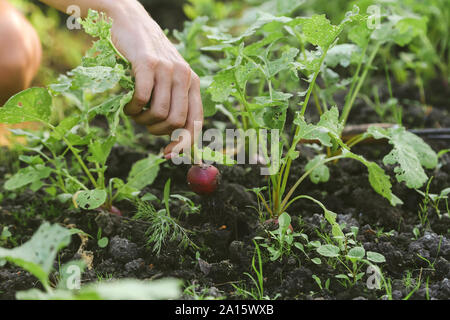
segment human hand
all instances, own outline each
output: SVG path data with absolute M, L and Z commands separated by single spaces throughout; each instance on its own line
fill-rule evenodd
M 179 128 L 185 128 L 189 132 L 191 139 L 171 142 L 164 150 L 164 154 L 169 159 L 173 153 L 178 153 L 184 148 L 188 148 L 195 141 L 194 132 L 194 123 L 201 127 L 203 120 L 203 110 L 200 91 L 200 83 L 199 78 L 165 35 L 159 26 L 139 3 L 135 0 L 122 2 L 111 8 L 106 13 L 113 18 L 112 41 L 119 51 L 131 62 L 136 84 L 133 100 L 125 108 L 125 113 L 131 116 L 136 122 L 147 126 L 149 132 L 155 135 L 167 135 Z

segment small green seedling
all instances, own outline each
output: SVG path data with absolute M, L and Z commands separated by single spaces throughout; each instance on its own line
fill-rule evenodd
M 136 204 L 137 208 L 137 212 L 133 218 L 148 222 L 149 226 L 145 234 L 148 236 L 147 244 L 153 247 L 153 251 L 158 255 L 160 254 L 163 247 L 167 242 L 177 241 L 180 246 L 186 247 L 189 245 L 194 248 L 198 248 L 191 240 L 189 236 L 190 231 L 189 231 L 182 227 L 170 213 L 170 187 L 171 181 L 169 178 L 165 184 L 163 200 L 164 208 L 157 211 L 154 206 L 149 202 L 139 200 Z
M 106 248 L 108 246 L 109 240 L 107 237 L 102 237 L 102 229 L 100 228 L 98 229 L 97 238 L 97 243 L 100 248 Z

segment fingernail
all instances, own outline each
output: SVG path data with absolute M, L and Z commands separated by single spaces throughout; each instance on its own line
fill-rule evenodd
M 164 154 L 164 158 L 168 160 L 169 160 L 175 155 L 173 153 L 169 153 L 165 155 Z

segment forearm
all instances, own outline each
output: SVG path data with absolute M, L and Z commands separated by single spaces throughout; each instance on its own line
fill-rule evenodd
M 125 12 L 140 5 L 138 1 L 134 0 L 39 0 L 42 2 L 63 12 L 66 12 L 69 7 L 74 5 L 79 7 L 80 11 L 81 17 L 85 17 L 87 14 L 89 9 L 97 10 L 97 11 L 106 13 L 110 16 L 114 16 L 120 12 Z
M 200 82 L 199 78 L 183 58 L 158 25 L 150 16 L 138 0 L 39 0 L 64 12 L 71 6 L 78 6 L 82 17 L 86 16 L 90 8 L 105 13 L 114 20 L 111 31 L 111 40 L 117 49 L 131 64 L 135 82 L 135 90 L 132 101 L 124 108 L 125 113 L 133 117 L 136 122 L 147 126 L 150 133 L 157 135 L 164 135 L 173 133 L 177 128 L 185 128 L 190 134 L 190 139 L 182 137 L 181 143 L 174 141 L 165 148 L 164 152 L 166 156 L 171 157 L 172 153 L 178 153 L 193 143 L 198 132 L 198 124 L 202 125 L 203 119 L 203 111 L 200 90 Z

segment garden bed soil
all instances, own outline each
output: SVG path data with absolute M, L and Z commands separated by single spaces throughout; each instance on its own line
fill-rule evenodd
M 42 193 L 23 192 L 12 199 L 4 199 L 0 207 L 0 223 L 7 226 L 19 244 L 27 241 L 44 220 L 78 228 L 93 236 L 81 247 L 81 236 L 73 235 L 71 245 L 60 252 L 59 262 L 64 263 L 82 256 L 92 258 L 92 267 L 83 274 L 83 283 L 101 279 L 129 277 L 143 279 L 174 277 L 185 280 L 185 284 L 198 284 L 197 292 L 219 298 L 239 299 L 232 284 L 251 289 L 253 285 L 244 272 L 252 272 L 251 263 L 255 250 L 253 237 L 267 235 L 258 215 L 256 197 L 245 189 L 265 185 L 265 177 L 259 175 L 259 168 L 254 166 L 221 167 L 222 182 L 217 192 L 211 197 L 190 196 L 194 202 L 201 205 L 201 211 L 186 216 L 178 205 L 171 206 L 172 216 L 178 217 L 183 226 L 192 231 L 191 239 L 200 249 L 178 247 L 176 242 L 168 243 L 158 257 L 147 244 L 146 223 L 131 219 L 136 210 L 130 202 L 122 202 L 117 205 L 123 211 L 123 218 L 104 212 L 70 210 Z M 336 212 L 339 224 L 345 222 L 347 233 L 353 225 L 359 228 L 357 239 L 368 250 L 382 253 L 387 261 L 380 265 L 386 276 L 391 279 L 393 299 L 403 299 L 413 292 L 410 299 L 450 299 L 450 217 L 446 214 L 439 217 L 433 208 L 429 208 L 429 229 L 419 226 L 418 211 L 423 197 L 413 190 L 407 189 L 403 184 L 393 183 L 394 193 L 405 202 L 402 206 L 392 207 L 387 201 L 371 189 L 365 167 L 354 161 L 344 160 L 330 167 L 330 182 L 316 185 L 307 180 L 298 191 L 318 199 L 330 210 Z M 298 251 L 298 256 L 291 256 L 275 262 L 266 261 L 263 266 L 265 296 L 273 297 L 279 293 L 279 299 L 376 299 L 384 296 L 385 290 L 369 290 L 366 285 L 367 275 L 355 285 L 347 288 L 340 285 L 335 276 L 341 272 L 324 263 L 315 265 Z M 430 104 L 435 107 L 431 110 L 416 107 L 405 108 L 405 126 L 410 127 L 449 127 L 447 86 L 436 95 L 430 90 Z M 316 230 L 327 229 L 321 208 L 309 201 L 297 201 L 289 210 L 294 230 L 307 234 L 310 240 L 319 240 Z M 0 270 L 0 299 L 14 299 L 16 291 L 39 287 L 38 281 L 28 273 L 9 264 Z M 169 177 L 172 181 L 172 193 L 187 192 L 186 176 L 189 166 L 175 166 L 167 162 L 153 185 L 143 190 L 143 194 L 150 192 L 161 198 L 165 182 Z M 125 178 L 133 163 L 146 155 L 123 147 L 114 148 L 110 161 L 108 175 Z M 430 193 L 437 193 L 450 185 L 450 155 L 446 154 L 440 160 L 440 167 L 426 173 L 434 177 L 430 186 Z M 391 150 L 389 144 L 359 145 L 353 151 L 381 164 L 381 158 Z M 381 122 L 373 110 L 365 106 L 356 106 L 351 118 L 352 123 Z M 292 185 L 303 172 L 306 161 L 304 157 L 293 165 L 288 185 Z M 108 247 L 101 249 L 97 244 L 97 232 L 100 227 L 109 240 Z M 313 274 L 324 281 L 331 278 L 329 290 L 321 290 L 314 279 Z M 428 141 L 435 151 L 450 147 L 447 141 Z M 0 186 L 11 169 L 3 165 L 0 169 Z M 413 88 L 403 90 L 404 98 L 414 99 Z M 312 150 L 301 145 L 301 154 L 312 157 Z M 157 139 L 152 143 L 152 150 L 158 152 L 162 142 Z M 418 237 L 412 232 L 416 226 L 421 231 Z M 422 282 L 414 292 L 419 277 Z M 393 177 L 392 167 L 386 170 Z

